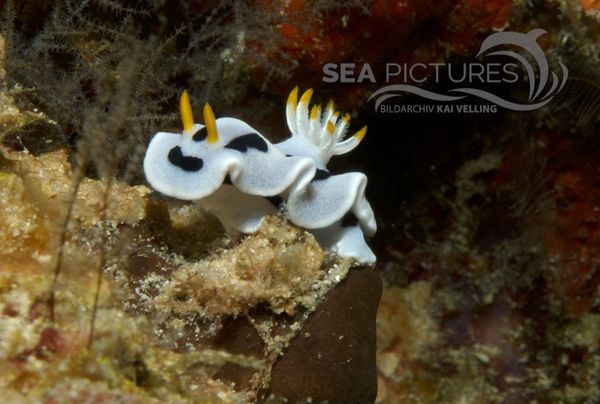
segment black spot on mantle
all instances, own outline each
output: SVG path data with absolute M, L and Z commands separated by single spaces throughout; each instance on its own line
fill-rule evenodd
M 199 158 L 191 156 L 183 156 L 180 146 L 176 146 L 171 149 L 168 155 L 168 159 L 170 163 L 186 171 L 193 172 L 199 171 L 203 166 L 203 160 Z
M 347 212 L 342 219 L 342 224 L 341 222 L 342 227 L 353 227 L 357 225 L 358 223 L 358 218 L 351 212 Z
M 225 148 L 233 149 L 241 152 L 245 152 L 249 149 L 255 149 L 264 152 L 268 152 L 268 146 L 265 140 L 255 133 L 251 133 L 237 137 L 228 143 Z
M 200 142 L 206 140 L 207 136 L 208 136 L 207 129 L 208 128 L 204 127 L 201 129 L 193 135 L 192 139 L 197 142 Z
M 317 169 L 315 175 L 311 181 L 318 181 L 326 179 L 330 177 L 331 177 L 331 173 L 325 170 L 319 169 Z

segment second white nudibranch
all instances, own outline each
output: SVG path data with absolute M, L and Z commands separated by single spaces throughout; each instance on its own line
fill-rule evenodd
M 349 152 L 359 144 L 366 132 L 366 127 L 344 140 L 349 122 L 349 115 L 340 116 L 332 102 L 322 111 L 320 106 L 309 107 L 312 90 L 307 90 L 299 99 L 297 86 L 289 96 L 286 110 L 288 123 L 292 136 L 284 142 L 273 144 L 248 124 L 238 119 L 225 117 L 216 119 L 209 103 L 205 104 L 203 111 L 204 125 L 194 124 L 191 106 L 187 92 L 183 92 L 180 101 L 183 129 L 182 133 L 158 132 L 150 142 L 144 160 L 144 171 L 149 184 L 159 192 L 178 199 L 197 201 L 200 205 L 217 216 L 227 230 L 248 233 L 256 231 L 265 215 L 277 213 L 282 206 L 292 223 L 310 230 L 323 246 L 343 257 L 351 257 L 364 264 L 375 263 L 375 256 L 367 245 L 363 233 L 371 237 L 376 231 L 374 214 L 365 196 L 367 177 L 361 173 L 331 174 L 325 167 L 332 156 Z

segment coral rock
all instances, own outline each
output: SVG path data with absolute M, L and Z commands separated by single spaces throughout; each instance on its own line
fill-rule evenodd
M 294 402 L 310 397 L 314 401 L 322 401 L 352 403 L 366 403 L 374 401 L 377 389 L 375 357 L 375 317 L 382 289 L 381 280 L 377 270 L 364 268 L 350 271 L 348 277 L 327 294 L 325 299 L 308 320 L 303 328 L 273 368 L 270 392 L 275 395 L 285 397 Z

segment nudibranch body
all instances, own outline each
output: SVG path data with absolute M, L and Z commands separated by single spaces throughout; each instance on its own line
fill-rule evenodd
M 318 105 L 308 110 L 312 89 L 305 92 L 298 102 L 298 88 L 290 94 L 286 108 L 287 120 L 292 136 L 284 142 L 273 144 L 248 124 L 238 119 L 225 117 L 216 120 L 209 104 L 205 104 L 203 112 L 205 125 L 194 124 L 188 94 L 184 92 L 181 98 L 181 112 L 184 129 L 182 133 L 158 132 L 150 142 L 144 160 L 144 172 L 149 183 L 158 192 L 177 199 L 197 201 L 202 207 L 216 215 L 227 230 L 248 233 L 256 231 L 265 215 L 277 213 L 282 205 L 292 223 L 310 230 L 324 247 L 343 257 L 351 257 L 364 264 L 375 262 L 375 257 L 366 243 L 363 234 L 371 236 L 377 231 L 373 211 L 365 197 L 366 175 L 357 172 L 334 175 L 327 170 L 327 163 L 332 156 L 345 153 L 357 146 L 366 133 L 366 126 L 349 139 L 344 139 L 350 116 L 340 117 L 332 102 L 322 113 Z

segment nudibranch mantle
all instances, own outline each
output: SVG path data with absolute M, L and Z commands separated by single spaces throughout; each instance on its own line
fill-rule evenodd
M 331 156 L 346 153 L 358 145 L 366 133 L 366 126 L 349 139 L 344 139 L 349 120 L 349 115 L 340 118 L 331 101 L 323 113 L 318 105 L 308 111 L 312 90 L 306 91 L 299 100 L 297 87 L 289 96 L 286 110 L 287 120 L 292 136 L 283 142 L 274 144 L 245 122 L 235 118 L 223 117 L 216 120 L 209 105 L 205 104 L 203 113 L 205 125 L 194 124 L 188 94 L 184 92 L 181 98 L 181 112 L 184 129 L 182 133 L 159 132 L 154 135 L 147 149 L 143 165 L 145 175 L 152 188 L 165 195 L 182 200 L 193 200 L 217 216 L 228 232 L 252 233 L 257 230 L 266 215 L 277 213 L 282 205 L 292 223 L 310 230 L 322 246 L 344 257 L 351 257 L 364 264 L 375 263 L 375 257 L 362 235 L 372 236 L 377 229 L 372 208 L 365 197 L 367 179 L 364 174 L 356 172 L 334 175 L 326 169 Z

